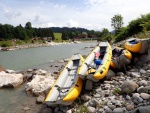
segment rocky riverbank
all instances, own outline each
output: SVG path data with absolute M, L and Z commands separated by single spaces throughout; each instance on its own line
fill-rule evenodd
M 29 69 L 25 71 L 16 72 L 12 70 L 5 70 L 0 72 L 0 77 L 1 82 L 0 87 L 16 87 L 22 84 L 25 84 L 25 89 L 23 90 L 26 90 L 27 94 L 32 94 L 34 95 L 36 99 L 36 103 L 32 102 L 32 106 L 28 106 L 31 104 L 26 104 L 26 106 L 22 108 L 23 112 L 30 113 L 34 111 L 38 111 L 40 113 L 77 113 L 81 112 L 86 113 L 126 113 L 130 112 L 137 113 L 148 113 L 150 109 L 150 62 L 143 62 L 139 61 L 134 62 L 134 65 L 131 65 L 127 67 L 127 71 L 126 72 L 122 71 L 117 72 L 119 71 L 109 70 L 109 71 L 105 78 L 96 83 L 93 83 L 93 89 L 89 90 L 84 89 L 86 86 L 83 87 L 82 92 L 79 98 L 74 102 L 73 106 L 61 106 L 53 108 L 49 107 L 46 106 L 46 104 L 42 104 L 49 90 L 52 86 L 52 85 L 57 78 L 61 69 L 63 69 L 64 66 L 67 61 L 68 60 L 62 60 L 56 65 L 52 65 L 50 66 L 56 69 L 51 73 L 48 73 L 47 71 L 40 69 Z M 136 112 L 137 110 L 141 112 Z M 142 65 L 141 67 L 141 63 L 143 63 Z M 32 107 L 35 106 L 37 107 Z
M 32 95 L 35 99 L 31 101 L 27 100 L 22 106 L 22 113 L 78 113 L 150 113 L 150 63 L 149 56 L 146 54 L 141 55 L 137 54 L 139 55 L 134 55 L 132 61 L 130 65 L 126 67 L 126 70 L 118 71 L 110 69 L 105 78 L 99 81 L 100 82 L 93 83 L 93 88 L 86 90 L 87 85 L 83 85 L 82 91 L 80 95 L 76 101 L 70 106 L 65 106 L 49 107 L 44 103 L 43 103 L 46 96 L 49 90 L 52 86 L 54 82 L 58 77 L 59 74 L 67 62 L 67 58 L 49 66 L 49 71 L 42 69 L 30 69 L 23 71 L 16 72 L 12 70 L 5 70 L 3 69 L 0 73 L 0 88 L 12 87 L 16 88 L 22 84 L 25 84 L 24 90 L 25 90 L 27 94 Z M 14 77 L 18 76 L 18 78 Z

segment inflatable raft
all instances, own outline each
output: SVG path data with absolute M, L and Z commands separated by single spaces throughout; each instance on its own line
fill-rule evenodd
M 91 80 L 95 82 L 97 82 L 101 79 L 105 77 L 108 71 L 110 65 L 112 54 L 112 50 L 110 44 L 107 42 L 100 42 L 98 46 L 96 46 L 93 50 L 87 57 L 81 67 L 80 72 L 79 70 L 79 75 L 80 75 L 82 79 L 87 79 Z M 101 63 L 96 69 L 95 64 L 95 53 L 96 53 L 98 52 L 100 53 L 100 57 Z
M 112 59 L 110 65 L 112 68 L 117 69 L 121 69 L 125 68 L 126 65 L 130 64 L 132 58 L 132 54 L 127 50 L 123 48 L 118 47 L 114 46 L 116 47 L 112 47 Z
M 79 95 L 82 89 L 82 79 L 77 75 L 79 74 L 77 74 L 80 69 L 81 64 L 83 63 L 84 59 L 80 54 L 76 54 L 72 56 L 63 70 L 60 74 L 58 78 L 49 92 L 45 100 L 45 101 L 49 106 L 60 105 L 60 104 L 63 105 L 68 105 L 72 104 L 72 103 Z
M 148 49 L 150 46 L 150 38 L 142 39 L 135 38 L 131 38 L 127 40 L 126 39 L 125 47 L 126 49 L 132 52 L 137 53 L 143 54 L 144 53 L 148 53 Z

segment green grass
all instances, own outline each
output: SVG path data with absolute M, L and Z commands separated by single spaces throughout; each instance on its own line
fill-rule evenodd
M 0 41 L 0 46 L 3 47 L 7 47 L 12 46 L 12 42 L 10 41 Z
M 62 42 L 61 35 L 62 37 L 62 33 L 54 33 L 55 40 L 53 41 L 58 42 Z

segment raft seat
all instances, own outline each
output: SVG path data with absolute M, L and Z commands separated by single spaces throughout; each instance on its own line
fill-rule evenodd
M 59 88 L 61 89 L 60 93 L 60 97 L 62 97 L 66 95 L 67 92 L 68 94 L 68 92 L 74 83 L 76 75 L 75 76 L 77 68 L 75 67 L 74 69 L 74 67 L 70 69 L 68 68 L 67 68 L 69 72 L 67 79 L 63 87 Z

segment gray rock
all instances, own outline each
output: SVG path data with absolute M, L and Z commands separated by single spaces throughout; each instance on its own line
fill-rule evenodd
M 117 106 L 121 107 L 122 106 L 121 101 L 117 100 L 113 100 L 112 103 L 116 104 L 114 105 Z
M 124 73 L 123 72 L 119 72 L 118 71 L 117 76 L 124 76 Z
M 24 107 L 23 110 L 26 111 L 31 109 L 28 107 Z
M 104 109 L 102 108 L 101 108 L 97 110 L 96 113 L 105 113 Z
M 107 106 L 105 106 L 104 109 L 105 113 L 113 113 L 113 111 Z
M 127 110 L 130 111 L 134 109 L 134 104 L 128 104 L 126 107 Z
M 139 104 L 138 100 L 136 99 L 131 100 L 136 104 Z
M 136 99 L 139 103 L 143 102 L 143 99 L 141 97 L 137 96 Z
M 68 109 L 66 113 L 72 113 L 72 110 L 70 109 L 69 111 Z
M 128 95 L 126 95 L 125 99 L 127 100 L 131 100 L 131 97 Z
M 136 77 L 140 77 L 140 73 L 138 72 L 131 72 L 131 76 Z
M 43 113 L 53 113 L 53 110 L 50 108 L 45 108 L 40 112 Z
M 106 90 L 110 89 L 111 87 L 111 85 L 109 84 L 104 84 Z
M 91 80 L 87 80 L 86 83 L 85 89 L 88 90 L 92 90 L 93 82 Z
M 3 71 L 1 72 L 0 73 L 0 88 L 3 87 L 16 87 L 22 84 L 23 80 L 23 75 L 21 74 L 16 74 L 14 73 L 10 74 L 12 73 L 7 73 Z
M 97 110 L 93 107 L 89 106 L 87 107 L 88 113 L 95 113 L 96 111 Z
M 15 74 L 15 71 L 13 70 L 8 70 L 8 69 L 4 72 L 11 74 Z
M 93 96 L 96 98 L 100 98 L 101 96 L 101 95 L 97 93 Z
M 61 60 L 58 62 L 63 63 L 64 63 L 64 60 Z
M 85 102 L 89 101 L 91 98 L 91 97 L 85 94 L 81 96 L 81 99 Z
M 149 94 L 150 92 L 150 85 L 149 86 L 145 86 L 146 90 L 148 90 Z M 149 83 L 147 84 L 150 84 L 150 80 L 149 82 L 148 80 Z
M 150 113 L 150 105 L 148 106 L 141 106 L 135 109 L 132 113 Z
M 150 99 L 150 95 L 146 93 L 141 93 L 140 95 L 142 98 L 147 100 Z
M 139 81 L 138 84 L 140 86 L 145 86 L 149 83 L 145 80 L 141 80 L 143 81 Z
M 140 73 L 143 74 L 147 73 L 146 72 L 145 70 L 141 69 L 140 68 Z
M 127 94 L 134 92 L 138 87 L 138 85 L 133 81 L 126 81 L 122 84 L 121 89 L 121 91 L 124 93 L 129 93 Z
M 149 91 L 150 86 L 147 86 L 145 87 L 142 86 L 138 88 L 137 91 L 139 93 L 148 93 Z
M 125 113 L 125 110 L 122 108 L 115 108 L 113 111 L 113 113 Z
M 36 99 L 37 104 L 38 103 L 39 104 L 44 102 L 45 97 L 41 95 Z
M 99 102 L 94 98 L 89 101 L 89 105 L 93 107 L 96 107 Z
M 150 73 L 150 70 L 145 71 L 148 73 Z
M 106 80 L 111 80 L 111 78 L 115 76 L 115 73 L 111 70 L 109 69 L 107 74 L 106 75 Z
M 34 95 L 38 96 L 49 90 L 52 86 L 55 80 L 53 79 L 55 78 L 49 75 L 45 76 L 41 75 L 35 75 L 32 77 L 34 77 L 31 82 L 28 82 L 25 87 L 26 91 L 31 91 Z
M 116 106 L 112 104 L 108 104 L 107 106 L 111 109 L 112 109 L 112 110 L 116 108 Z
M 57 107 L 54 109 L 54 113 L 58 113 L 59 109 L 59 107 Z
M 131 96 L 136 99 L 136 97 L 140 96 L 140 94 L 139 93 L 135 93 Z

